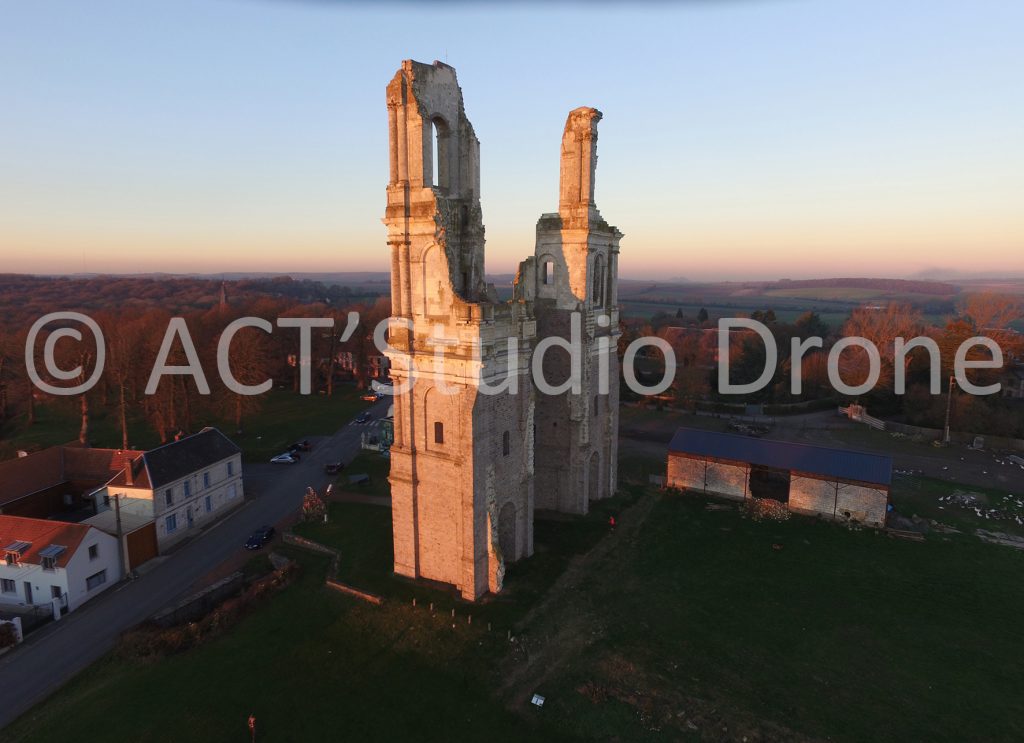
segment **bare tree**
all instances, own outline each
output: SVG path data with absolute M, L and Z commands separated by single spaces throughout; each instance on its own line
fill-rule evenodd
M 921 334 L 924 327 L 920 311 L 905 303 L 891 303 L 883 307 L 863 307 L 855 309 L 841 331 L 844 337 L 861 337 L 871 342 L 878 349 L 881 360 L 881 370 L 879 385 L 886 387 L 892 384 L 894 374 L 895 352 L 895 338 L 900 337 L 908 340 Z M 862 348 L 854 346 L 844 353 L 840 363 L 840 369 L 847 384 L 856 385 L 864 382 L 869 372 L 869 362 L 867 354 Z M 914 356 L 908 355 L 904 365 L 908 367 Z

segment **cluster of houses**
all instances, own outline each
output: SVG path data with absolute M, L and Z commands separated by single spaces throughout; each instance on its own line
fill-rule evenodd
M 241 450 L 215 427 L 206 429 L 149 451 L 98 449 L 75 445 L 59 446 L 0 463 L 0 611 L 52 610 L 55 616 L 74 609 L 120 581 L 127 574 L 243 503 Z

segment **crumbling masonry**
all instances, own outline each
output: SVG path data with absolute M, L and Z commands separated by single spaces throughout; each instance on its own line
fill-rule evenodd
M 484 230 L 480 201 L 479 142 L 466 115 L 454 68 L 437 61 L 432 65 L 406 60 L 386 89 L 391 162 L 385 221 L 391 253 L 392 316 L 389 327 L 391 374 L 396 389 L 391 470 L 395 573 L 452 584 L 469 600 L 501 589 L 506 564 L 532 555 L 534 508 L 584 515 L 590 502 L 615 492 L 618 418 L 618 358 L 617 263 L 621 233 L 603 220 L 594 203 L 598 110 L 584 107 L 570 111 L 562 138 L 559 210 L 539 218 L 535 254 L 521 263 L 510 300 L 504 302 L 484 279 Z M 576 378 L 575 386 L 557 395 L 546 394 L 535 386 L 530 363 L 536 347 L 578 337 L 581 363 L 573 376 L 568 352 L 558 347 L 544 352 L 544 378 L 554 387 Z

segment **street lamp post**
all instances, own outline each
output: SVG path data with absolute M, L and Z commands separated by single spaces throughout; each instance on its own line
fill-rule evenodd
M 947 398 L 947 405 L 944 430 L 944 443 L 949 444 L 951 439 L 950 432 L 950 425 L 955 376 L 951 375 L 949 379 L 949 384 Z

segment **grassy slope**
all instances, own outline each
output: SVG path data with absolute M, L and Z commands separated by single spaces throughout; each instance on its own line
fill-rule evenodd
M 110 658 L 89 671 L 11 731 L 9 740 L 172 740 L 188 726 L 190 739 L 218 741 L 243 734 L 245 716 L 255 710 L 265 740 L 422 739 L 673 739 L 697 734 L 682 722 L 696 720 L 700 731 L 715 736 L 708 710 L 735 730 L 764 731 L 764 720 L 803 735 L 843 740 L 1009 740 L 1024 737 L 1024 667 L 1017 626 L 1024 602 L 1019 586 L 1024 554 L 966 539 L 937 537 L 918 544 L 801 518 L 782 523 L 751 523 L 732 511 L 705 511 L 703 499 L 647 494 L 657 502 L 635 536 L 624 536 L 585 571 L 575 589 L 560 594 L 524 628 L 527 636 L 546 638 L 569 616 L 593 618 L 586 645 L 536 688 L 549 697 L 543 712 L 528 708 L 529 719 L 511 715 L 496 694 L 494 670 L 512 662 L 502 631 L 535 605 L 572 558 L 607 535 L 606 516 L 626 505 L 619 499 L 584 520 L 537 524 L 537 555 L 510 570 L 507 594 L 473 609 L 474 625 L 464 623 L 468 607 L 446 592 L 391 578 L 388 510 L 373 506 L 334 504 L 329 525 L 309 526 L 306 532 L 343 550 L 342 578 L 393 597 L 379 609 L 332 594 L 322 588 L 323 561 L 305 557 L 302 579 L 222 638 L 154 666 Z M 586 684 L 600 692 L 598 701 L 579 691 Z M 438 604 L 435 616 L 424 607 L 429 600 Z
M 785 523 L 756 523 L 738 518 L 734 512 L 706 512 L 700 499 L 666 497 L 657 504 L 636 542 L 608 556 L 604 578 L 587 583 L 590 603 L 602 607 L 608 635 L 547 691 L 553 701 L 552 717 L 574 723 L 565 727 L 602 737 L 612 733 L 640 737 L 635 714 L 613 713 L 624 687 L 645 689 L 653 720 L 705 704 L 759 720 L 771 720 L 799 733 L 839 740 L 1019 740 L 1024 734 L 1024 702 L 1018 693 L 1024 682 L 1017 618 L 1024 607 L 1019 581 L 1024 554 L 974 541 L 932 539 L 922 544 L 891 539 L 872 531 L 851 532 L 836 526 L 798 518 Z M 612 701 L 602 713 L 573 689 L 594 680 L 610 689 Z
M 192 651 L 150 665 L 111 657 L 88 670 L 35 715 L 27 716 L 5 733 L 7 741 L 76 739 L 82 741 L 218 741 L 247 739 L 246 718 L 254 712 L 261 741 L 458 739 L 522 740 L 531 731 L 489 699 L 472 664 L 462 658 L 477 651 L 477 633 L 453 632 L 443 617 L 430 618 L 401 604 L 382 610 L 333 594 L 322 586 L 325 561 L 300 555 L 304 570 L 298 581 L 226 635 Z

